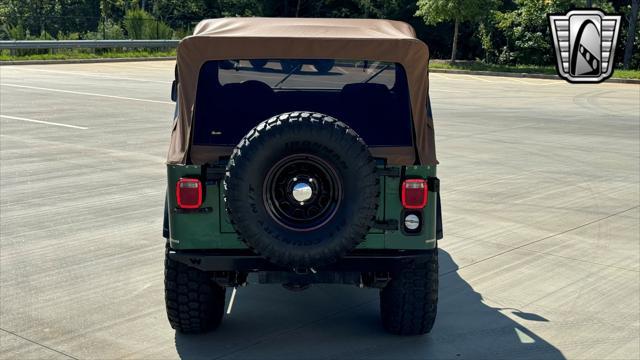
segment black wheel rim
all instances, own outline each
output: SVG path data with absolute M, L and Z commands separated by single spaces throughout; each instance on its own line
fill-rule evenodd
M 263 192 L 263 199 L 265 207 L 270 216 L 279 224 L 288 229 L 296 231 L 310 231 L 320 228 L 334 217 L 340 205 L 342 198 L 342 185 L 339 177 L 333 166 L 317 156 L 306 154 L 296 154 L 284 158 L 279 161 L 270 169 L 265 178 Z M 308 191 L 302 191 L 293 189 L 302 189 Z

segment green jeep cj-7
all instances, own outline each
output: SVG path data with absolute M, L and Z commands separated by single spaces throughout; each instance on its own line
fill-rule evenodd
M 193 34 L 180 42 L 172 97 L 177 103 L 167 167 L 168 185 L 164 234 L 167 240 L 165 267 L 165 299 L 170 326 L 183 333 L 200 333 L 218 327 L 225 309 L 225 288 L 245 285 L 249 274 L 254 272 L 259 283 L 281 284 L 290 290 L 301 290 L 318 283 L 346 284 L 379 288 L 382 325 L 390 332 L 400 334 L 423 334 L 431 331 L 436 315 L 438 283 L 437 241 L 442 233 L 433 128 L 428 95 L 428 48 L 406 23 L 382 20 L 350 19 L 309 19 L 229 18 L 202 21 Z M 318 72 L 318 64 L 328 65 Z

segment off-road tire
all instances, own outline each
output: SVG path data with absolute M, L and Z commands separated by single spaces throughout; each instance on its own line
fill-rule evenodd
M 165 252 L 165 270 L 164 277 L 166 310 L 171 327 L 181 333 L 188 333 L 192 334 L 208 332 L 218 327 L 222 320 L 225 303 L 225 288 L 212 281 L 206 272 L 188 266 L 170 259 Z
M 419 335 L 428 333 L 432 328 L 436 318 L 438 295 L 438 263 L 437 248 L 430 251 L 427 261 L 408 264 L 403 270 L 396 274 L 392 274 L 392 280 L 380 291 L 380 307 L 383 326 L 390 333 L 401 335 Z
M 363 241 L 375 219 L 378 205 L 379 185 L 375 161 L 362 139 L 347 125 L 327 115 L 309 112 L 292 112 L 275 116 L 261 123 L 249 132 L 234 149 L 227 167 L 224 182 L 224 197 L 227 214 L 239 237 L 247 246 L 273 263 L 288 268 L 304 268 L 317 267 L 335 262 Z M 343 197 L 332 218 L 312 230 L 302 231 L 287 227 L 274 218 L 264 200 L 268 193 L 264 188 L 268 173 L 277 162 L 297 154 L 305 154 L 322 159 L 331 165 L 339 176 L 343 191 Z

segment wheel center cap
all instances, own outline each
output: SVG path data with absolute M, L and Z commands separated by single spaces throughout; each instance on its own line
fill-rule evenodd
M 304 182 L 299 182 L 294 185 L 292 191 L 292 195 L 295 200 L 300 202 L 304 202 L 308 200 L 312 197 L 313 193 L 313 191 L 310 185 Z

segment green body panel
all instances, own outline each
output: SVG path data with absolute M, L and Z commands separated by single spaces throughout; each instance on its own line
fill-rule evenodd
M 406 235 L 400 230 L 386 231 L 384 248 L 389 249 L 431 249 L 435 247 L 436 239 L 436 209 L 437 193 L 429 191 L 428 196 L 427 206 L 423 210 L 423 225 L 421 234 Z M 386 177 L 387 185 L 385 195 L 385 214 L 387 219 L 397 219 L 402 226 L 402 207 L 400 186 L 401 179 L 396 177 Z M 405 168 L 405 177 L 421 178 L 436 177 L 436 166 L 409 166 Z
M 173 249 L 246 249 L 246 245 L 239 239 L 231 224 L 225 211 L 222 190 L 222 181 L 212 182 L 206 185 L 203 194 L 203 208 L 211 208 L 212 212 L 176 212 L 177 203 L 175 189 L 178 180 L 183 177 L 192 177 L 204 180 L 202 166 L 194 165 L 167 165 L 168 189 L 167 195 L 169 216 L 170 242 Z M 427 205 L 423 211 L 423 221 L 422 232 L 418 234 L 407 235 L 399 230 L 392 230 L 371 229 L 363 242 L 358 245 L 357 249 L 431 249 L 435 247 L 436 200 L 438 194 L 430 191 Z M 377 221 L 382 221 L 395 219 L 402 225 L 402 208 L 400 192 L 400 177 L 380 177 L 380 204 L 377 215 Z M 410 166 L 405 168 L 405 177 L 436 177 L 436 166 Z

